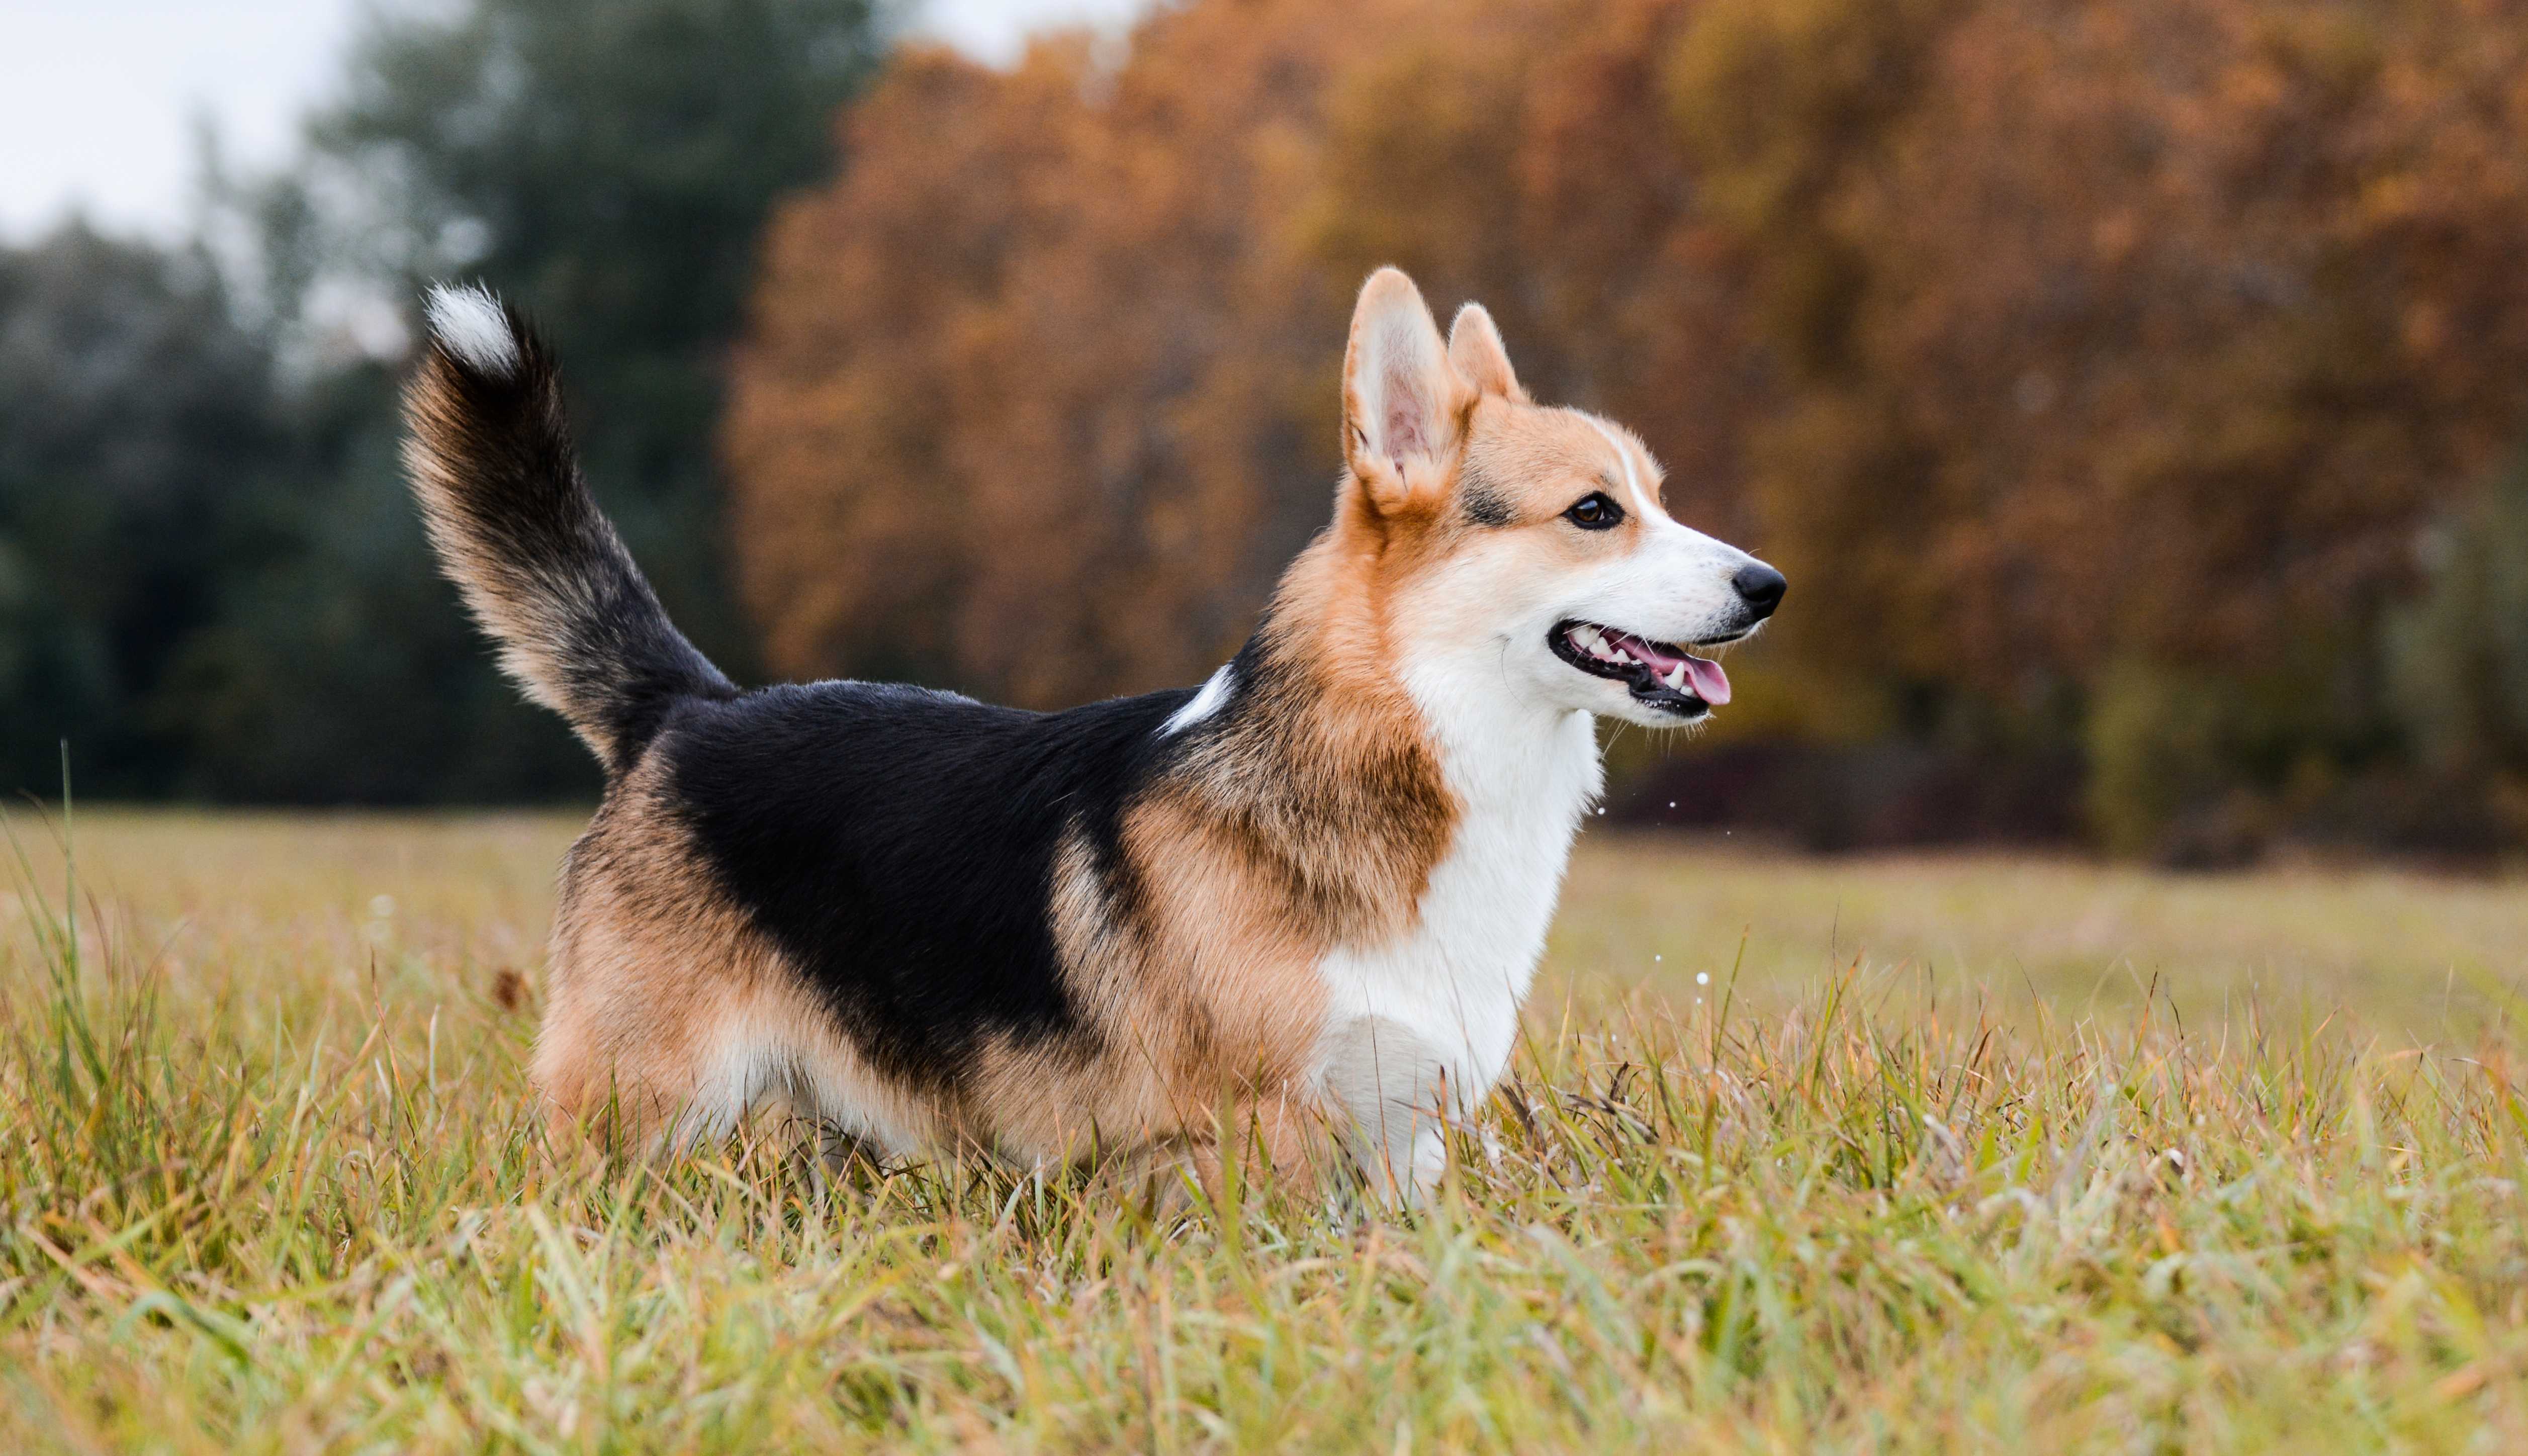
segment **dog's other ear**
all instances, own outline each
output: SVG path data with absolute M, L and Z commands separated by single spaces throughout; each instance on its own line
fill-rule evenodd
M 1517 382 L 1501 336 L 1491 315 L 1480 303 L 1468 302 L 1455 315 L 1448 338 L 1448 356 L 1457 373 L 1481 393 L 1501 396 L 1518 403 L 1529 403 L 1529 397 Z
M 1452 366 L 1433 317 L 1414 284 L 1399 270 L 1388 266 L 1371 275 L 1358 297 L 1347 343 L 1343 375 L 1344 455 L 1373 507 L 1383 516 L 1440 499 L 1459 444 L 1465 416 L 1478 394 Z

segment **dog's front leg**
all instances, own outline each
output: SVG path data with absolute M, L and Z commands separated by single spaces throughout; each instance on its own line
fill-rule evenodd
M 1434 1192 L 1448 1170 L 1447 1133 L 1451 1094 L 1448 1066 L 1435 1048 L 1399 1022 L 1381 1016 L 1362 1016 L 1331 1028 L 1320 1045 L 1320 1081 L 1328 1098 L 1345 1114 L 1351 1125 L 1352 1150 L 1374 1190 L 1398 1206 L 1418 1206 Z

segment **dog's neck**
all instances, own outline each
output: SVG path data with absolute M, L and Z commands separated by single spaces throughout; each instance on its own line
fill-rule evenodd
M 1208 816 L 1280 872 L 1293 898 L 1340 940 L 1374 938 L 1411 923 L 1432 874 L 1473 824 L 1569 841 L 1583 801 L 1598 787 L 1596 751 L 1584 715 L 1529 708 L 1492 693 L 1435 691 L 1410 660 L 1378 561 L 1338 530 L 1320 538 L 1293 563 L 1256 634 L 1229 669 L 1234 683 L 1217 724 L 1200 738 L 1177 769 L 1184 787 L 1202 798 Z
M 1402 599 L 1417 555 L 1430 567 L 1428 536 L 1396 540 L 1357 511 L 1345 510 L 1293 563 L 1283 579 L 1263 624 L 1241 660 L 1259 660 L 1277 686 L 1304 694 L 1306 721 L 1322 726 L 1315 739 L 1359 773 L 1377 774 L 1387 756 L 1409 744 L 1416 765 L 1438 775 L 1461 815 L 1501 806 L 1503 794 L 1520 802 L 1539 755 L 1568 755 L 1575 736 L 1589 740 L 1587 758 L 1596 762 L 1594 725 L 1588 714 L 1535 700 L 1517 689 L 1502 673 L 1497 641 L 1433 640 L 1429 622 L 1416 637 L 1416 614 Z

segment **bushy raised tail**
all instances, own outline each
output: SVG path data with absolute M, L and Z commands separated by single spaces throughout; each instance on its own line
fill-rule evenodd
M 731 697 L 737 690 L 673 627 L 613 528 L 598 508 L 579 472 L 550 350 L 513 310 L 479 286 L 439 286 L 426 296 L 429 338 L 404 397 L 407 467 L 439 560 L 482 625 L 499 643 L 501 663 L 532 699 L 561 714 L 614 775 L 630 768 L 679 699 Z

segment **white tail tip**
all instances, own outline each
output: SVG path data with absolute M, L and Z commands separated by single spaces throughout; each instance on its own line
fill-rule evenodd
M 442 285 L 431 286 L 425 298 L 425 312 L 432 335 L 444 349 L 477 372 L 496 378 L 507 378 L 517 370 L 520 360 L 519 344 L 498 296 L 479 285 Z

